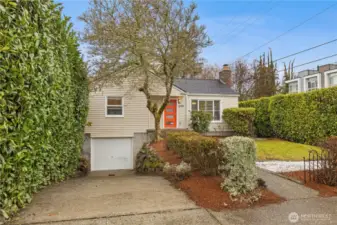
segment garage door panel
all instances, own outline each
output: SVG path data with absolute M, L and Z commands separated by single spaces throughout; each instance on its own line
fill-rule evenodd
M 97 138 L 92 140 L 91 168 L 92 171 L 105 170 L 114 170 L 129 169 L 133 169 L 133 163 L 132 138 Z

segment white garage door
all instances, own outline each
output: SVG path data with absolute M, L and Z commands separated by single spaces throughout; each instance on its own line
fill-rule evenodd
M 110 170 L 133 169 L 133 159 L 132 142 L 132 138 L 92 138 L 91 141 L 91 171 Z

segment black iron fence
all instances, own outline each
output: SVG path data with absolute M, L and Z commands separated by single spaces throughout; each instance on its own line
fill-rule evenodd
M 331 152 L 323 150 L 319 152 L 315 150 L 310 150 L 309 153 L 308 158 L 307 160 L 304 156 L 303 158 L 304 168 L 304 183 L 311 182 L 321 183 L 329 185 L 336 185 L 337 183 L 337 166 L 336 155 Z

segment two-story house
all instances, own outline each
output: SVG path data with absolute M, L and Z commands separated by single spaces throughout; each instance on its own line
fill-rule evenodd
M 317 70 L 306 70 L 298 72 L 291 80 L 286 81 L 289 87 L 289 93 L 294 93 L 305 92 L 317 89 L 332 87 L 337 85 L 337 64 L 325 64 L 327 65 L 318 66 Z

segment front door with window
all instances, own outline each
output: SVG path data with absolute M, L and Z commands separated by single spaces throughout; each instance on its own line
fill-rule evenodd
M 171 99 L 166 107 L 164 111 L 164 128 L 176 128 L 177 126 L 177 100 L 175 99 Z

